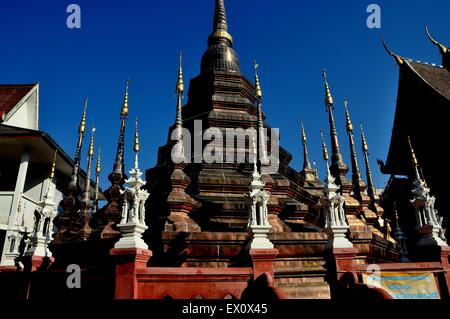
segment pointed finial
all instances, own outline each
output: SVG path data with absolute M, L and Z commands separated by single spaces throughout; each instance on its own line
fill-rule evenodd
M 425 26 L 425 30 L 428 37 L 433 44 L 439 47 L 440 51 L 442 55 L 447 53 L 449 50 L 449 49 L 434 39 L 431 35 L 427 26 Z
M 327 148 L 324 137 L 323 132 L 321 129 L 320 131 L 322 143 L 322 146 L 323 158 L 327 163 L 329 159 L 329 157 L 328 153 Z
M 233 42 L 233 38 L 228 32 L 228 27 L 225 7 L 224 0 L 215 0 L 215 9 L 213 27 L 213 32 L 209 38 L 209 45 L 213 44 L 215 41 L 223 39 L 229 42 L 230 46 Z
M 101 169 L 101 148 L 99 145 L 98 152 L 96 167 L 96 175 L 100 175 Z
M 138 129 L 138 118 L 136 118 L 135 121 L 135 130 L 134 147 L 134 152 L 137 153 L 139 152 L 140 148 L 139 140 Z
M 184 93 L 184 83 L 183 79 L 182 60 L 182 52 L 180 49 L 179 60 L 179 66 L 178 77 L 176 87 L 176 93 L 181 95 L 182 94 Z
M 58 153 L 57 149 L 55 149 L 54 156 L 52 164 L 52 166 L 49 178 L 50 178 L 52 181 L 55 175 L 56 163 L 57 155 L 57 151 Z
M 304 126 L 303 120 L 301 120 L 301 124 L 302 136 L 302 143 L 305 144 L 307 143 L 307 138 Z
M 353 131 L 353 127 L 350 116 L 348 109 L 348 100 L 346 97 L 344 101 L 344 106 L 346 114 L 346 128 L 348 133 L 352 133 Z
M 364 131 L 363 124 L 360 124 L 361 133 L 362 145 L 362 149 L 364 153 L 368 153 L 369 149 L 368 150 L 368 146 L 365 136 Z
M 123 103 L 121 111 L 121 116 L 123 117 L 127 117 L 129 113 L 128 103 L 128 99 L 129 81 L 130 83 L 129 78 L 126 82 L 126 88 Z
M 94 134 L 96 130 L 95 126 L 93 129 L 92 127 L 92 132 L 91 136 L 90 143 L 88 151 L 88 157 L 93 157 L 94 153 Z
M 87 113 L 88 99 L 86 96 L 84 107 L 84 109 L 82 117 L 79 128 L 79 133 L 84 135 L 86 128 L 86 121 Z
M 385 41 L 384 37 L 382 37 L 382 43 L 384 47 L 388 54 L 394 57 L 398 65 L 400 65 L 404 64 L 404 59 L 402 58 L 398 55 L 392 52 L 388 47 Z
M 334 104 L 333 97 L 332 97 L 328 81 L 327 76 L 327 72 L 325 68 L 323 70 L 323 77 L 325 85 L 325 105 L 328 107 L 332 107 Z
M 418 163 L 414 149 L 412 145 L 410 137 L 409 136 L 407 137 L 409 146 L 410 149 L 412 162 L 415 167 L 418 167 Z
M 254 63 L 255 81 L 255 93 L 256 97 L 260 100 L 262 99 L 262 91 L 260 83 L 258 74 L 258 70 L 259 64 L 258 65 L 255 59 Z

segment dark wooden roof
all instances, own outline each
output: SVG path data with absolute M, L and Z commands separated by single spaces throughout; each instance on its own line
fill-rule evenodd
M 450 70 L 438 66 L 406 60 L 404 64 L 400 66 L 399 84 L 397 102 L 389 152 L 387 158 L 386 164 L 382 170 L 384 174 L 407 175 L 412 169 L 409 149 L 406 136 L 410 136 L 418 157 L 420 165 L 429 172 L 434 169 L 439 158 L 438 149 L 432 146 L 442 138 L 448 139 L 448 120 L 450 116 Z
M 0 114 L 7 113 L 12 110 L 23 97 L 29 93 L 31 89 L 35 86 L 35 84 L 15 85 L 6 85 L 0 84 Z
M 419 76 L 428 84 L 435 90 L 445 97 L 450 101 L 450 73 L 447 69 L 427 64 L 420 63 L 414 62 L 407 62 L 414 71 L 416 71 Z

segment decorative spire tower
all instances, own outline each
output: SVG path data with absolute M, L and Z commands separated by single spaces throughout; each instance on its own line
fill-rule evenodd
M 138 120 L 136 117 L 135 124 L 135 134 L 133 148 L 135 155 L 134 166 L 130 172 L 130 178 L 125 181 L 131 187 L 127 187 L 124 192 L 124 197 L 120 224 L 117 226 L 120 230 L 122 234 L 122 238 L 115 244 L 114 248 L 125 249 L 131 248 L 144 249 L 148 249 L 147 244 L 142 240 L 142 235 L 148 228 L 145 223 L 145 203 L 149 195 L 147 191 L 141 188 L 147 183 L 141 179 L 142 173 L 139 168 L 139 164 L 138 157 L 140 149 L 138 129 Z
M 257 105 L 257 159 L 259 172 L 261 173 L 261 166 L 268 163 L 267 154 L 267 147 L 264 129 L 262 107 L 262 97 L 263 95 L 260 83 L 258 72 L 258 68 L 259 66 L 256 61 L 254 61 L 255 83 L 255 94 Z
M 114 228 L 121 219 L 121 209 L 123 201 L 123 187 L 126 177 L 124 169 L 124 138 L 126 126 L 126 120 L 129 114 L 129 80 L 126 80 L 126 87 L 120 114 L 121 123 L 118 141 L 115 161 L 113 166 L 113 170 L 108 177 L 111 183 L 110 188 L 104 193 L 108 202 L 104 212 L 105 216 L 102 216 L 103 222 L 103 226 L 97 228 L 101 238 L 110 238 L 117 237 L 120 233 Z
M 179 65 L 178 76 L 175 91 L 177 98 L 177 102 L 176 115 L 174 136 L 173 139 L 176 143 L 172 155 L 172 160 L 177 163 L 187 162 L 186 161 L 184 148 L 183 133 L 182 105 L 182 100 L 184 97 L 184 85 L 182 65 L 182 51 L 180 51 L 179 60 Z
M 361 131 L 362 149 L 364 157 L 366 167 L 367 189 L 367 193 L 373 202 L 374 200 L 375 202 L 377 194 L 376 192 L 373 181 L 372 173 L 369 160 L 369 151 L 367 142 L 365 136 L 363 126 L 361 123 L 360 128 L 361 126 Z
M 305 130 L 303 121 L 301 121 L 301 136 L 303 151 L 304 158 L 303 163 L 303 168 L 300 174 L 304 179 L 305 181 L 306 182 L 318 181 L 315 170 L 311 165 L 308 154 L 308 149 L 306 132 Z M 306 183 L 303 185 L 306 186 Z
M 353 190 L 356 197 L 360 200 L 362 200 L 362 195 L 366 188 L 366 186 L 361 176 L 357 156 L 354 139 L 353 125 L 350 116 L 348 109 L 348 99 L 344 99 L 344 104 L 346 116 L 346 128 L 348 135 L 351 154 L 352 174 L 352 178 Z
M 51 169 L 49 174 L 47 191 L 42 202 L 36 211 L 34 217 L 34 226 L 30 238 L 30 248 L 25 252 L 25 257 L 31 257 L 31 267 L 37 268 L 42 261 L 42 258 L 51 257 L 52 255 L 51 251 L 48 249 L 48 245 L 52 238 L 51 228 L 53 227 L 53 220 L 57 213 L 55 206 L 55 186 L 54 181 L 56 166 L 57 154 L 57 150 L 55 150 Z
M 196 204 L 196 201 L 186 193 L 186 189 L 189 185 L 191 181 L 189 177 L 184 171 L 187 161 L 184 150 L 183 141 L 183 135 L 182 100 L 184 96 L 184 84 L 182 68 L 182 54 L 180 53 L 179 67 L 175 92 L 177 96 L 177 102 L 175 126 L 175 130 L 172 134 L 172 138 L 177 144 L 172 145 L 170 169 L 170 182 L 171 188 L 167 197 L 167 203 L 170 215 L 166 217 L 164 228 L 167 231 L 194 232 L 198 232 L 202 229 L 189 217 L 189 214 Z
M 419 173 L 419 167 L 415 152 L 409 137 L 407 137 L 411 155 L 411 160 L 414 170 L 415 175 L 413 184 L 414 188 L 412 192 L 414 198 L 411 202 L 416 212 L 416 221 L 417 225 L 416 229 L 419 235 L 419 241 L 417 245 L 418 247 L 441 246 L 447 246 L 447 243 L 442 239 L 446 237 L 443 235 L 442 219 L 437 215 L 437 211 L 435 208 L 435 197 L 430 195 L 430 190 L 427 186 L 425 181 L 421 177 Z
M 326 177 L 324 181 L 324 195 L 321 199 L 324 211 L 323 211 L 325 219 L 325 227 L 328 238 L 327 249 L 346 248 L 352 248 L 353 244 L 346 238 L 346 234 L 349 229 L 346 219 L 344 208 L 345 199 L 342 195 L 338 194 L 340 187 L 335 184 L 335 179 L 330 172 L 330 168 L 328 163 L 329 157 L 322 130 L 321 131 L 323 158 L 326 164 Z
M 347 166 L 343 161 L 338 140 L 338 136 L 335 123 L 333 111 L 334 109 L 334 103 L 333 98 L 331 94 L 330 87 L 328 82 L 326 70 L 324 68 L 323 72 L 323 76 L 325 85 L 325 103 L 329 118 L 330 133 L 332 153 L 331 160 L 331 168 L 330 168 L 332 175 L 336 178 L 337 184 L 341 186 L 342 193 L 349 193 L 351 190 L 351 184 L 346 177 L 346 174 L 349 170 Z
M 55 243 L 62 243 L 77 236 L 77 229 L 75 228 L 78 222 L 78 212 L 80 207 L 80 203 L 78 199 L 78 196 L 81 191 L 78 187 L 78 177 L 81 159 L 80 155 L 85 134 L 87 113 L 88 99 L 86 98 L 83 112 L 78 130 L 78 137 L 71 179 L 67 188 L 67 195 L 63 202 L 64 212 L 55 218 L 55 223 L 58 228 L 58 231 L 53 241 Z
M 87 175 L 85 187 L 82 200 L 81 207 L 82 227 L 80 231 L 80 238 L 83 240 L 88 240 L 90 236 L 93 231 L 89 225 L 91 218 L 90 210 L 92 206 L 90 198 L 91 198 L 90 190 L 91 170 L 92 161 L 94 154 L 94 134 L 96 129 L 93 127 L 91 135 L 90 143 L 87 156 Z

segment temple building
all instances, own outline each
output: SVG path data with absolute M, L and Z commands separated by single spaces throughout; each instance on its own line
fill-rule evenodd
M 346 100 L 338 104 L 333 97 L 333 75 L 323 70 L 324 99 L 316 102 L 325 107 L 328 126 L 322 133 L 322 150 L 326 169 L 323 173 L 312 167 L 308 153 L 308 136 L 320 132 L 308 132 L 306 125 L 299 127 L 298 142 L 303 148 L 303 166 L 299 172 L 290 166 L 292 155 L 283 147 L 278 130 L 272 127 L 263 110 L 274 106 L 264 104 L 264 84 L 263 67 L 254 62 L 254 75 L 251 80 L 242 73 L 238 53 L 233 49 L 234 40 L 229 29 L 224 0 L 215 0 L 212 31 L 207 40 L 207 48 L 201 59 L 199 74 L 184 88 L 182 53 L 179 62 L 175 90 L 177 102 L 173 109 L 174 121 L 168 132 L 167 143 L 159 147 L 156 165 L 146 170 L 139 168 L 140 142 L 138 120 L 133 121 L 134 143 L 125 143 L 125 132 L 129 128 L 130 96 L 133 92 L 127 80 L 117 123 L 118 133 L 116 153 L 113 166 L 108 175 L 110 185 L 104 193 L 107 204 L 101 208 L 98 203 L 100 166 L 95 164 L 95 129 L 91 133 L 87 147 L 83 148 L 87 117 L 85 108 L 78 131 L 76 153 L 63 188 L 59 212 L 55 213 L 48 198 L 54 196 L 50 187 L 43 199 L 41 211 L 54 221 L 56 231 L 52 236 L 36 221 L 27 252 L 15 257 L 26 265 L 24 269 L 0 268 L 0 297 L 35 299 L 43 295 L 47 297 L 111 299 L 218 299 L 270 300 L 279 299 L 401 298 L 406 296 L 448 298 L 450 290 L 449 249 L 443 236 L 443 223 L 436 209 L 439 197 L 427 175 L 426 160 L 418 154 L 428 151 L 422 149 L 413 131 L 400 131 L 407 126 L 403 119 L 394 130 L 389 159 L 382 169 L 385 173 L 410 175 L 410 180 L 393 177 L 388 188 L 381 195 L 374 187 L 369 147 L 372 137 L 365 135 L 363 126 L 355 129 L 351 117 L 352 105 Z M 417 278 L 427 282 L 427 290 L 419 293 L 388 290 L 396 284 L 384 285 L 381 279 L 374 285 L 373 268 L 375 263 L 378 277 Z M 411 86 L 418 67 L 389 51 L 409 77 L 407 82 L 400 81 L 407 99 Z M 67 289 L 66 274 L 74 265 L 78 267 L 82 282 L 81 289 Z M 80 155 L 87 153 L 88 161 L 85 182 L 81 183 Z M 351 157 L 345 158 L 341 151 L 342 143 L 349 143 Z M 335 122 L 336 111 L 346 115 L 346 123 Z M 134 151 L 134 163 L 125 163 L 125 153 Z M 339 136 L 337 126 L 346 126 L 347 136 Z M 48 150 L 46 154 L 50 163 L 55 151 Z M 49 181 L 55 181 L 54 169 L 50 169 Z M 364 163 L 358 161 L 358 153 L 364 157 Z M 90 182 L 94 170 L 97 182 Z M 448 85 L 436 80 L 448 90 Z
M 0 152 L 1 156 L 0 179 L 0 232 L 1 266 L 16 268 L 19 263 L 18 257 L 27 251 L 27 240 L 31 236 L 36 220 L 42 209 L 50 187 L 54 188 L 52 196 L 52 204 L 55 212 L 61 209 L 59 204 L 67 194 L 65 189 L 71 175 L 73 160 L 55 141 L 48 133 L 39 130 L 38 124 L 39 114 L 39 84 L 30 85 L 0 85 L 0 107 L 2 118 L 0 125 Z M 81 171 L 80 182 L 84 185 L 86 178 L 86 174 Z M 48 228 L 53 232 L 53 224 L 52 226 Z M 54 166 L 51 179 L 52 166 Z
M 448 113 L 450 102 L 450 52 L 448 48 L 434 39 L 426 27 L 425 33 L 432 45 L 436 46 L 442 57 L 442 63 L 436 64 L 421 62 L 406 58 L 393 52 L 384 44 L 387 51 L 394 59 L 399 69 L 399 78 L 397 102 L 391 140 L 386 162 L 379 161 L 382 173 L 390 175 L 390 180 L 383 195 L 383 204 L 389 212 L 391 218 L 397 210 L 402 230 L 406 232 L 411 252 L 415 251 L 415 243 L 418 239 L 416 229 L 417 225 L 413 208 L 410 203 L 412 185 L 417 178 L 415 172 L 415 162 L 410 159 L 410 146 L 413 147 L 418 165 L 420 179 L 425 182 L 435 200 L 435 206 L 441 226 L 443 226 L 442 237 L 445 238 L 445 229 L 449 219 L 450 202 L 446 186 L 449 175 L 446 168 L 446 159 L 443 155 L 442 145 L 436 140 L 445 137 L 448 133 L 446 129 Z M 428 252 L 421 252 L 419 259 L 428 258 Z

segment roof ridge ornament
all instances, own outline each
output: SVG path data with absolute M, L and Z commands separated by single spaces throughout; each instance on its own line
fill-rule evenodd
M 431 42 L 435 45 L 439 47 L 441 54 L 446 54 L 449 50 L 448 48 L 434 39 L 430 33 L 428 28 L 429 27 L 425 26 L 425 29 L 427 36 Z
M 385 41 L 384 37 L 382 37 L 382 43 L 384 47 L 388 54 L 394 57 L 396 61 L 399 66 L 403 65 L 405 62 L 404 58 L 396 54 L 388 48 L 388 47 Z

